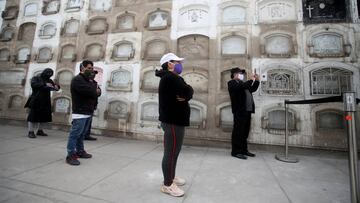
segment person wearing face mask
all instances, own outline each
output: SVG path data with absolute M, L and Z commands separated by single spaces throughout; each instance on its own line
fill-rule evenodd
M 164 132 L 164 152 L 162 162 L 162 170 L 164 179 L 161 191 L 172 196 L 179 197 L 184 195 L 184 191 L 178 187 L 184 185 L 185 181 L 183 178 L 177 177 L 175 175 L 177 161 L 182 145 L 185 132 L 185 126 L 189 126 L 190 120 L 190 107 L 188 102 L 192 99 L 193 93 L 193 88 L 185 82 L 183 78 L 180 75 L 183 69 L 181 62 L 185 58 L 181 58 L 172 53 L 167 53 L 160 60 L 160 64 L 163 70 L 156 70 L 156 76 L 161 78 L 160 81 L 158 90 L 159 96 L 159 119 L 161 122 L 161 126 Z
M 52 122 L 51 102 L 51 98 L 50 91 L 58 91 L 60 88 L 60 86 L 52 80 L 50 79 L 53 75 L 53 69 L 47 68 L 40 73 L 40 74 L 35 76 L 31 79 L 31 83 L 32 93 L 25 105 L 25 107 L 30 109 L 27 119 L 28 123 L 28 138 L 36 138 L 36 135 L 41 136 L 49 136 L 42 130 L 42 123 L 48 122 Z M 34 129 L 37 125 L 37 132 L 35 136 Z
M 253 157 L 256 155 L 248 151 L 247 140 L 249 134 L 251 121 L 251 114 L 255 112 L 255 106 L 252 94 L 254 92 L 258 89 L 259 85 L 259 77 L 257 74 L 253 74 L 250 80 L 246 81 L 245 80 L 246 71 L 237 67 L 231 69 L 231 79 L 228 83 L 228 90 L 230 95 L 232 111 L 234 120 L 232 135 L 232 147 L 231 156 L 241 159 L 247 159 L 247 157 Z
M 72 124 L 68 138 L 66 163 L 73 165 L 81 165 L 77 158 L 82 158 L 87 159 L 92 157 L 92 155 L 86 152 L 84 148 L 84 143 L 83 141 L 91 122 L 91 116 L 92 116 L 97 104 L 97 100 L 101 93 L 100 89 L 96 87 L 98 86 L 92 80 L 92 75 L 94 74 L 93 65 L 93 61 L 84 60 L 80 65 L 80 73 L 72 79 L 71 83 L 72 111 Z

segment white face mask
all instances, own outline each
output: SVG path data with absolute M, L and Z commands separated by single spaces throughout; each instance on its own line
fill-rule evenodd
M 238 74 L 238 79 L 242 81 L 244 80 L 244 75 L 242 74 Z

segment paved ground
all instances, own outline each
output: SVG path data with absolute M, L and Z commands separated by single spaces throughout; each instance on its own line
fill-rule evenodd
M 347 153 L 297 149 L 290 152 L 300 159 L 300 163 L 292 164 L 280 162 L 274 159 L 274 155 L 283 150 L 279 147 L 259 146 L 252 146 L 252 150 L 258 155 L 245 161 L 230 157 L 228 149 L 192 147 L 184 146 L 179 158 L 177 171 L 178 175 L 186 178 L 187 184 L 183 187 L 186 192 L 184 197 L 176 198 L 163 194 L 159 191 L 162 180 L 162 175 L 160 166 L 163 149 L 161 143 L 129 140 L 105 137 L 98 137 L 98 141 L 85 143 L 86 149 L 95 156 L 89 160 L 81 160 L 81 165 L 76 167 L 65 164 L 67 132 L 47 130 L 50 136 L 30 139 L 25 136 L 27 128 L 5 125 L 0 125 L 0 202 L 39 203 L 46 202 L 72 202 L 81 203 L 104 202 L 149 203 L 174 202 L 197 203 L 285 203 L 289 202 L 298 203 L 321 203 L 350 202 Z

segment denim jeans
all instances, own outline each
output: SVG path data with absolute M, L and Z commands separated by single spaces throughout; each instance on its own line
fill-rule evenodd
M 68 141 L 67 147 L 67 151 L 68 155 L 74 154 L 77 152 L 84 150 L 84 145 L 83 143 L 85 135 L 86 134 L 88 129 L 91 122 L 91 117 L 87 118 L 73 119 L 72 124 L 72 125 L 69 136 Z

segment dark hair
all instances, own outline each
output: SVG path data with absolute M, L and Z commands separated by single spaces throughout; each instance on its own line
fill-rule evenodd
M 168 70 L 168 62 L 166 62 L 161 65 L 161 66 L 163 70 Z
M 91 64 L 93 66 L 94 65 L 92 61 L 88 60 L 84 60 L 81 64 L 80 62 L 80 72 L 81 70 L 81 69 L 87 67 L 87 65 Z

